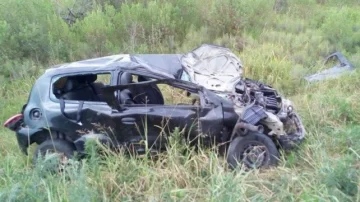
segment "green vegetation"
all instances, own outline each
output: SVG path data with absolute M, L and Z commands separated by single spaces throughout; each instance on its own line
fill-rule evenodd
M 159 160 L 135 159 L 109 153 L 105 158 L 100 158 L 95 153 L 82 164 L 74 164 L 61 176 L 44 175 L 42 166 L 32 168 L 31 156 L 25 157 L 18 148 L 14 134 L 3 128 L 0 129 L 0 201 L 360 201 L 360 122 L 360 96 L 360 71 L 340 78 L 309 85 L 300 81 L 303 76 L 325 68 L 322 64 L 324 56 L 338 49 L 356 66 L 360 68 L 360 2 L 356 0 L 291 0 L 283 1 L 255 0 L 151 0 L 77 0 L 54 1 L 42 0 L 0 0 L 0 109 L 0 122 L 17 113 L 25 102 L 34 80 L 44 69 L 50 65 L 93 57 L 122 53 L 176 53 L 189 51 L 203 43 L 215 43 L 229 47 L 240 56 L 245 66 L 245 76 L 263 81 L 277 88 L 293 101 L 306 126 L 308 138 L 298 151 L 283 155 L 281 165 L 276 169 L 243 173 L 235 173 L 226 169 L 224 160 L 210 150 L 195 152 L 176 141 L 172 143 L 167 154 Z M 182 134 L 178 131 L 174 131 L 174 139 Z

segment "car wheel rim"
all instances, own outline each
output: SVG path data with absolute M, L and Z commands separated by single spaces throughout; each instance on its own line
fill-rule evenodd
M 262 166 L 267 161 L 268 157 L 268 152 L 266 146 L 262 145 L 264 144 L 254 143 L 250 143 L 252 144 L 247 145 L 241 154 L 241 158 L 240 156 L 242 162 L 245 166 L 247 168 L 258 168 Z

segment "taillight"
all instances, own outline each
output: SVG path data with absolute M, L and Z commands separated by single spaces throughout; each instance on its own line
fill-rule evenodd
M 18 114 L 16 115 L 15 115 L 8 119 L 3 125 L 4 127 L 8 127 L 13 124 L 17 122 L 23 118 L 23 115 L 22 114 Z

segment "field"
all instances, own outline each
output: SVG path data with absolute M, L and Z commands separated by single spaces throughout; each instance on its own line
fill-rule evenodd
M 52 1 L 44 0 L 0 0 L 0 123 L 21 110 L 34 81 L 48 66 L 93 57 L 122 53 L 184 53 L 204 43 L 213 43 L 226 46 L 235 52 L 244 63 L 244 76 L 260 80 L 277 88 L 284 95 L 292 100 L 307 129 L 307 139 L 297 151 L 283 154 L 279 167 L 269 170 L 246 172 L 227 170 L 225 160 L 209 149 L 205 149 L 195 152 L 179 141 L 182 132 L 174 131 L 174 138 L 166 154 L 158 160 L 128 158 L 120 154 L 109 153 L 105 158 L 100 158 L 92 147 L 90 157 L 80 164 L 75 162 L 63 175 L 46 175 L 43 170 L 47 163 L 36 167 L 32 167 L 32 155 L 24 156 L 18 148 L 15 135 L 4 128 L 0 128 L 0 201 L 175 201 L 360 201 L 360 89 L 360 71 L 355 72 L 336 79 L 310 84 L 303 82 L 301 78 L 325 68 L 323 61 L 327 55 L 337 50 L 342 52 L 356 67 L 360 68 L 360 2 L 356 0 L 288 0 L 273 1 L 265 0 L 245 0 L 241 1 L 225 0 L 127 0 L 79 0 Z

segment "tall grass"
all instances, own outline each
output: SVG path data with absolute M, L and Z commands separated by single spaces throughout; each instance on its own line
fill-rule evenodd
M 136 158 L 110 152 L 103 156 L 97 155 L 94 145 L 89 145 L 90 157 L 81 162 L 75 162 L 61 175 L 51 175 L 44 172 L 48 162 L 44 161 L 34 168 L 31 162 L 32 155 L 24 156 L 18 148 L 14 134 L 3 128 L 0 129 L 0 201 L 360 201 L 359 185 L 360 151 L 360 112 L 359 95 L 360 75 L 359 71 L 340 78 L 313 84 L 303 83 L 302 77 L 323 68 L 323 57 L 335 50 L 341 50 L 355 66 L 360 66 L 359 46 L 358 1 L 315 1 L 310 0 L 288 1 L 288 6 L 278 14 L 272 10 L 273 1 L 253 1 L 178 1 L 98 1 L 94 3 L 80 4 L 87 1 L 36 1 L 0 1 L 0 60 L 2 65 L 0 69 L 0 122 L 19 112 L 27 97 L 33 83 L 44 67 L 54 64 L 109 54 L 136 52 L 147 53 L 154 52 L 163 53 L 186 52 L 204 43 L 215 43 L 229 47 L 243 60 L 245 76 L 263 81 L 277 88 L 292 100 L 304 123 L 308 133 L 306 141 L 298 150 L 283 154 L 279 167 L 270 170 L 246 172 L 229 170 L 224 159 L 211 149 L 200 148 L 196 153 L 192 148 L 180 141 L 181 131 L 174 131 L 173 138 L 166 152 L 157 160 Z M 70 6 L 74 13 L 85 13 L 81 18 L 69 25 L 62 19 Z M 34 151 L 35 144 L 29 151 Z

